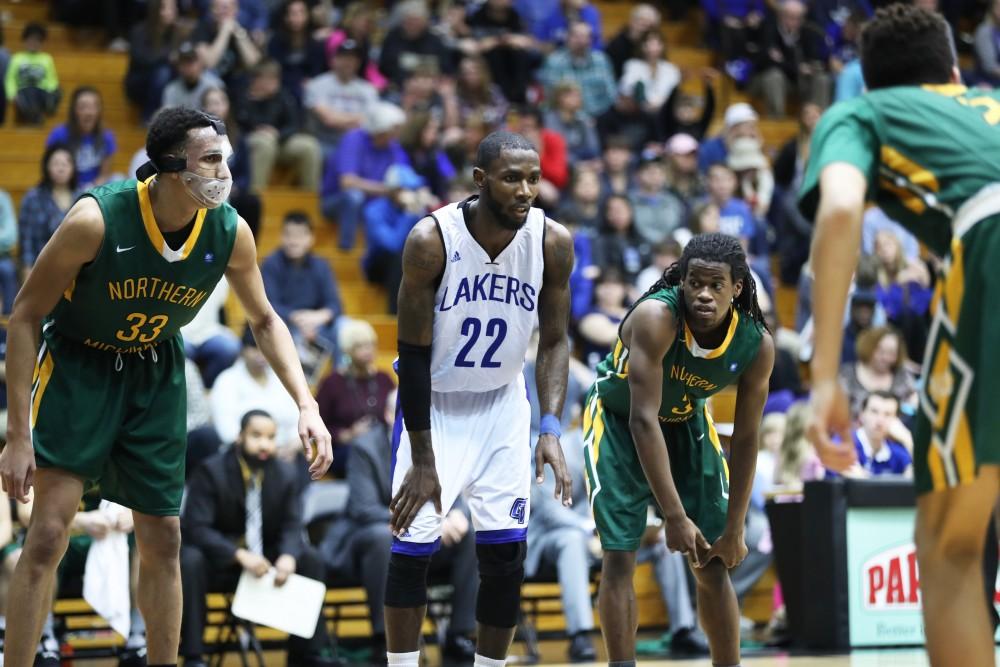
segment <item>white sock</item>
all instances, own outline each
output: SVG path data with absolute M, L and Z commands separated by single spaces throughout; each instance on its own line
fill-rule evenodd
M 506 659 L 492 659 L 476 653 L 474 660 L 474 667 L 505 667 Z
M 418 667 L 420 654 L 418 649 L 418 651 L 403 653 L 386 652 L 388 667 Z

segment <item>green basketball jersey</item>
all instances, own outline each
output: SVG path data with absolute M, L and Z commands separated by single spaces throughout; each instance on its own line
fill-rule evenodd
M 818 180 L 823 167 L 836 162 L 847 162 L 859 168 L 866 176 L 868 184 L 867 197 L 879 205 L 887 215 L 903 224 L 933 251 L 941 256 L 947 255 L 953 234 L 952 223 L 964 205 L 987 186 L 1000 182 L 1000 101 L 992 94 L 958 85 L 930 85 L 921 87 L 911 86 L 875 90 L 832 107 L 822 117 L 813 135 L 808 163 L 801 190 L 801 208 L 807 217 L 813 220 L 818 203 Z
M 704 400 L 736 381 L 756 358 L 764 330 L 750 316 L 735 309 L 723 343 L 715 350 L 704 350 L 698 346 L 686 323 L 663 359 L 663 384 L 659 418 L 661 422 L 684 422 L 704 408 Z M 619 336 L 614 349 L 598 366 L 594 390 L 600 398 L 605 409 L 622 417 L 628 417 L 630 412 L 630 392 L 628 383 L 629 351 Z M 643 299 L 653 299 L 666 303 L 674 315 L 680 319 L 681 299 L 681 287 L 673 286 L 656 291 Z
M 174 250 L 167 245 L 155 221 L 146 183 L 128 180 L 97 187 L 86 193 L 97 201 L 102 211 L 105 228 L 103 242 L 94 260 L 84 266 L 49 317 L 47 324 L 58 334 L 96 348 L 118 352 L 138 351 L 174 336 L 193 318 L 223 275 L 235 243 L 238 219 L 237 212 L 226 203 L 215 209 L 201 209 L 197 212 L 190 235 L 181 248 Z

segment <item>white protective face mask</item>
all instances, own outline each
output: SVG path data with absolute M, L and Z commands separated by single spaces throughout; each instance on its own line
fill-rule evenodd
M 189 171 L 183 171 L 181 175 L 181 179 L 191 197 L 202 207 L 212 209 L 218 207 L 228 199 L 233 183 L 231 176 L 225 179 L 204 177 Z

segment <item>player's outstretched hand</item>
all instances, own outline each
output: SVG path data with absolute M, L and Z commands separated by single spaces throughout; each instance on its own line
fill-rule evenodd
M 433 464 L 414 464 L 406 475 L 399 490 L 390 502 L 390 527 L 393 535 L 398 538 L 407 530 L 421 508 L 428 500 L 432 501 L 438 514 L 442 514 L 441 489 L 436 469 Z
M 748 553 L 748 548 L 745 543 L 744 533 L 740 532 L 739 534 L 724 532 L 715 542 L 711 547 L 700 565 L 703 567 L 714 558 L 719 558 L 723 563 L 727 569 L 732 569 L 741 563 L 746 557 Z
M 555 435 L 547 433 L 539 436 L 535 452 L 536 483 L 541 484 L 544 480 L 544 464 L 551 465 L 555 478 L 555 485 L 554 498 L 561 499 L 563 505 L 567 507 L 572 506 L 572 482 L 559 440 Z
M 685 516 L 681 519 L 674 521 L 667 520 L 665 529 L 667 546 L 670 551 L 679 552 L 687 557 L 695 567 L 701 567 L 707 560 L 707 555 L 712 547 L 692 520 Z
M 332 438 L 321 417 L 317 408 L 307 408 L 300 411 L 298 430 L 307 458 L 311 460 L 309 471 L 313 480 L 318 480 L 326 473 L 333 461 L 332 446 Z M 315 458 L 313 454 L 313 446 L 315 446 Z
M 856 452 L 850 430 L 850 418 L 847 399 L 842 387 L 837 379 L 820 381 L 813 385 L 810 400 L 810 412 L 805 433 L 814 446 L 821 461 L 826 468 L 839 472 L 843 472 L 851 468 L 856 462 Z M 840 442 L 834 442 L 830 434 L 840 435 Z
M 0 484 L 9 497 L 23 504 L 27 504 L 29 500 L 29 492 L 32 486 L 36 466 L 33 448 L 30 440 L 26 442 L 18 442 L 11 439 L 0 453 Z

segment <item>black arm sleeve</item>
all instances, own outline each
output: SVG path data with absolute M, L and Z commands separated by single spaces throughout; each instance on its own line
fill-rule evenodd
M 423 346 L 398 341 L 398 369 L 399 383 L 398 398 L 407 431 L 422 431 L 430 429 L 430 414 L 431 380 L 430 370 L 431 358 L 431 345 Z

